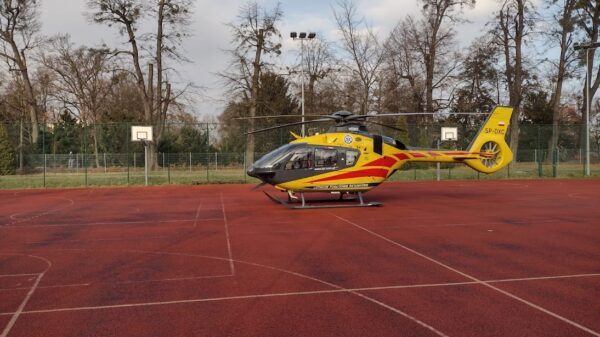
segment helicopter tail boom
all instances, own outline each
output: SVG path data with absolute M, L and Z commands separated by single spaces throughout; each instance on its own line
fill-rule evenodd
M 496 107 L 490 115 L 475 137 L 466 151 L 460 151 L 428 149 L 412 149 L 393 155 L 402 161 L 393 169 L 397 169 L 403 162 L 403 160 L 421 162 L 463 163 L 480 172 L 489 174 L 497 171 L 509 164 L 514 156 L 505 140 L 505 136 L 509 126 L 512 113 L 512 108 L 508 107 Z

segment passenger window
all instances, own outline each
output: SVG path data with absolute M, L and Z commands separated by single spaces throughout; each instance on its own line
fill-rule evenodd
M 303 151 L 294 153 L 290 159 L 289 159 L 284 168 L 288 170 L 307 169 L 312 168 L 313 163 L 312 156 L 312 151 L 308 150 Z
M 320 167 L 337 167 L 337 149 L 331 149 L 315 148 L 315 167 L 319 168 Z
M 356 162 L 360 152 L 356 151 L 347 150 L 346 153 L 346 165 L 349 166 L 353 166 Z

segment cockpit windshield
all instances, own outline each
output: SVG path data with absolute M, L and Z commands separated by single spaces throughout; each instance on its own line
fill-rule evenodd
M 253 166 L 260 167 L 271 167 L 277 169 L 274 165 L 279 164 L 298 147 L 302 144 L 287 144 L 265 155 L 256 162 Z

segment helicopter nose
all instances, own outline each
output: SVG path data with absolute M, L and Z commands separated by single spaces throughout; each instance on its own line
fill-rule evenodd
M 253 177 L 258 178 L 256 174 L 256 170 L 254 166 L 251 166 L 247 171 L 247 175 Z
M 252 177 L 257 178 L 264 182 L 270 183 L 271 178 L 273 178 L 275 174 L 275 172 L 270 168 L 265 168 L 257 167 L 253 165 L 247 170 L 247 174 Z

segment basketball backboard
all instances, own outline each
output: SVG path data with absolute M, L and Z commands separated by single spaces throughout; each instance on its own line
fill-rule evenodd
M 457 128 L 455 127 L 442 127 L 441 130 L 441 140 L 444 141 L 456 141 L 458 138 Z
M 150 143 L 153 139 L 152 126 L 132 126 L 131 129 L 131 140 L 134 141 L 150 141 Z

